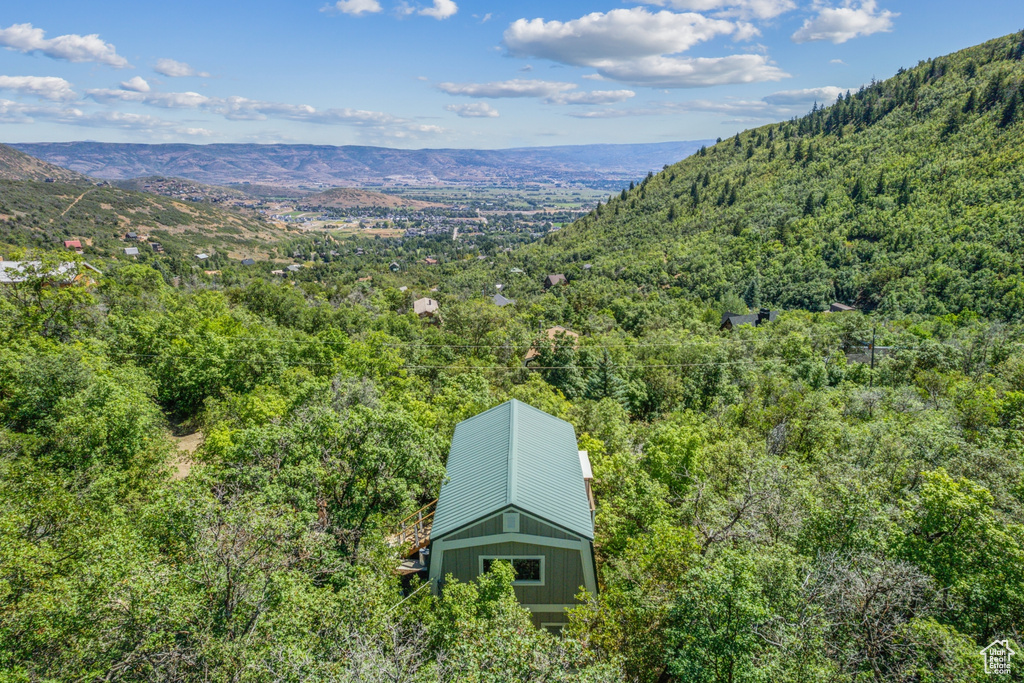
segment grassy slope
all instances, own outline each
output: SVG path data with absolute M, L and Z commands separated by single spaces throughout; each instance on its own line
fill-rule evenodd
M 0 179 L 11 180 L 24 180 L 43 181 L 48 178 L 65 183 L 89 183 L 94 182 L 85 175 L 42 161 L 6 145 L 0 144 Z
M 533 256 L 543 261 L 594 262 L 597 270 L 644 287 L 678 288 L 676 293 L 714 301 L 744 296 L 748 302 L 819 310 L 833 300 L 894 311 L 940 313 L 970 309 L 999 318 L 1017 317 L 1024 308 L 1024 277 L 1021 256 L 1024 246 L 1024 184 L 1019 173 L 1024 161 L 1024 102 L 1008 115 L 1024 90 L 1024 39 L 1016 33 L 921 65 L 862 90 L 843 102 L 797 120 L 750 130 L 678 163 L 547 240 Z M 973 91 L 975 107 L 963 112 Z
M 333 188 L 320 193 L 311 195 L 301 199 L 304 204 L 341 208 L 373 207 L 392 208 L 407 208 L 418 209 L 441 205 L 434 203 L 404 198 L 399 196 L 354 188 Z
M 262 244 L 279 236 L 279 232 L 270 226 L 244 214 L 226 211 L 206 204 L 185 202 L 166 197 L 116 188 L 22 181 L 0 180 L 0 243 L 15 246 L 43 246 L 67 239 L 80 238 L 93 242 L 89 252 L 100 256 L 115 255 L 125 246 L 120 240 L 128 230 L 148 235 L 169 247 L 188 252 L 195 248 L 217 248 L 221 250 L 254 253 Z

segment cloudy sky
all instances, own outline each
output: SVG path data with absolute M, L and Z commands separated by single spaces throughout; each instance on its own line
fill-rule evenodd
M 228 3 L 219 1 L 107 2 L 5 0 L 0 11 L 0 141 L 255 142 L 485 148 L 570 144 L 654 142 L 722 137 L 749 127 L 805 113 L 816 102 L 831 102 L 839 93 L 917 63 L 1024 27 L 1022 0 L 584 0 L 489 2 L 481 0 L 355 0 Z

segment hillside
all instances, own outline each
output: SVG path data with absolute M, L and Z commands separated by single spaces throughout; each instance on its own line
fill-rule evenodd
M 267 243 L 284 234 L 257 218 L 254 213 L 229 211 L 203 203 L 196 203 L 108 186 L 86 186 L 44 182 L 0 180 L 0 245 L 28 247 L 60 244 L 63 240 L 80 239 L 87 244 L 87 254 L 97 257 L 118 255 L 125 246 L 122 239 L 127 232 L 132 231 L 160 242 L 170 252 L 178 250 L 189 255 L 196 249 L 210 248 L 257 256 Z
M 70 183 L 92 182 L 91 179 L 79 173 L 42 161 L 9 146 L 0 144 L 0 179 L 9 180 L 25 180 L 44 181 L 48 178 L 59 182 Z
M 306 185 L 348 186 L 429 185 L 440 183 L 463 185 L 572 182 L 594 183 L 604 186 L 629 182 L 697 150 L 701 141 L 630 145 L 594 145 L 496 150 L 442 149 L 409 150 L 354 146 L 225 144 L 205 145 L 168 144 L 157 145 L 83 142 L 17 144 L 18 150 L 95 177 L 116 180 L 158 175 L 178 177 L 214 185 L 246 183 L 295 187 Z
M 917 65 L 796 120 L 755 128 L 701 151 L 618 196 L 566 229 L 547 238 L 543 247 L 526 249 L 531 259 L 570 270 L 573 263 L 593 262 L 593 274 L 602 273 L 649 291 L 665 289 L 710 301 L 796 308 L 821 310 L 834 300 L 885 312 L 942 314 L 970 310 L 998 318 L 1018 318 L 1024 308 L 1024 277 L 1021 254 L 1024 244 L 1024 185 L 1019 174 L 1024 160 L 1024 61 L 1024 34 L 1015 34 Z
M 306 204 L 324 207 L 341 208 L 371 207 L 376 208 L 403 208 L 420 209 L 440 205 L 435 203 L 405 198 L 393 195 L 354 188 L 333 188 L 323 192 L 306 196 L 302 201 Z

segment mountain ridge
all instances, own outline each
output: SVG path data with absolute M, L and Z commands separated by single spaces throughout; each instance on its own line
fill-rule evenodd
M 592 262 L 592 273 L 608 273 L 648 291 L 666 289 L 733 306 L 777 306 L 821 311 L 835 300 L 885 312 L 943 314 L 969 311 L 1007 320 L 1024 311 L 1024 188 L 1019 171 L 1024 165 L 1024 31 L 926 61 L 799 118 L 747 130 L 679 162 L 616 196 L 567 228 L 546 238 L 543 246 L 527 247 L 540 261 Z
M 19 181 L 45 181 L 71 183 L 83 183 L 94 182 L 91 178 L 68 169 L 47 162 L 7 145 L 0 144 L 0 179 Z
M 514 148 L 502 150 L 446 149 L 407 150 L 379 147 L 353 146 L 216 143 L 211 145 L 74 142 L 50 143 L 15 143 L 12 147 L 53 164 L 109 181 L 151 176 L 179 177 L 213 185 L 248 183 L 285 186 L 317 185 L 350 187 L 453 184 L 460 185 L 579 182 L 613 186 L 639 178 L 693 152 L 708 140 L 628 145 L 590 145 Z

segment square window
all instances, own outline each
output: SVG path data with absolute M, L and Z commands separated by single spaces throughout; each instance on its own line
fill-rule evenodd
M 503 532 L 506 533 L 519 532 L 519 523 L 520 517 L 518 512 L 507 512 L 503 514 Z
M 483 574 L 490 571 L 494 561 L 506 561 L 510 563 L 515 573 L 514 585 L 544 585 L 544 557 L 510 557 L 480 557 L 481 569 Z

